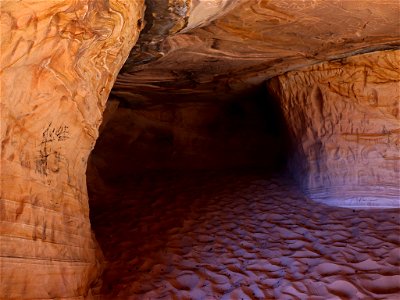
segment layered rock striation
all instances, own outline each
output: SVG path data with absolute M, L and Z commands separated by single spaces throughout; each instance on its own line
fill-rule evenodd
M 221 5 L 220 10 L 226 13 L 216 19 L 210 23 L 204 22 L 187 31 L 183 29 L 176 34 L 166 34 L 157 45 L 157 50 L 151 54 L 159 59 L 148 61 L 138 57 L 134 64 L 130 59 L 119 76 L 112 92 L 114 96 L 130 100 L 141 100 L 138 94 L 146 96 L 147 92 L 157 93 L 161 91 L 172 93 L 176 90 L 209 92 L 222 94 L 246 89 L 255 84 L 260 84 L 265 80 L 284 73 L 317 63 L 364 53 L 398 48 L 400 44 L 400 12 L 397 0 L 375 1 L 371 0 L 350 1 L 346 0 L 334 1 L 327 0 L 305 1 L 275 0 L 243 0 L 241 1 L 228 1 L 234 6 L 225 8 Z M 188 18 L 205 15 L 196 10 L 196 3 L 214 3 L 214 7 L 226 1 L 201 1 L 193 1 L 193 8 L 188 10 Z M 148 47 L 149 40 L 139 40 L 135 48 Z
M 372 207 L 399 206 L 399 67 L 400 23 L 398 0 L 333 1 L 243 0 L 192 0 L 182 1 L 144 0 L 17 1 L 3 0 L 1 6 L 1 172 L 0 297 L 6 299 L 80 299 L 91 296 L 91 290 L 97 287 L 102 266 L 100 250 L 91 232 L 86 177 L 88 158 L 98 137 L 104 111 L 107 107 L 103 125 L 104 139 L 100 139 L 91 161 L 95 181 L 110 168 L 115 167 L 114 177 L 146 169 L 221 166 L 253 166 L 262 160 L 263 167 L 272 167 L 288 143 L 281 137 L 288 134 L 294 155 L 289 164 L 289 170 L 306 193 L 312 198 L 332 205 Z M 280 111 L 270 106 L 265 107 L 253 99 L 234 100 L 261 85 L 265 90 L 265 103 L 279 103 L 287 124 L 277 131 L 271 123 L 281 121 Z M 112 101 L 106 104 L 112 86 Z M 127 58 L 123 72 L 117 75 Z M 275 101 L 267 96 L 268 92 L 275 96 Z M 231 149 L 239 150 L 225 155 Z
M 104 107 L 117 74 L 139 34 L 138 20 L 142 18 L 144 7 L 143 1 L 42 1 L 31 0 L 27 1 L 1 1 L 1 87 L 1 206 L 0 298 L 5 299 L 76 299 L 90 294 L 90 290 L 96 282 L 100 268 L 98 249 L 91 233 L 85 172 L 88 157 L 96 141 Z
M 268 83 L 269 90 L 279 99 L 296 149 L 289 166 L 296 179 L 312 199 L 339 206 L 384 207 L 400 207 L 400 143 L 400 115 L 399 111 L 400 95 L 399 81 L 400 77 L 400 51 L 386 51 L 360 55 L 308 67 L 273 78 Z
M 398 206 L 399 175 L 398 160 L 398 88 L 398 55 L 396 51 L 400 44 L 399 4 L 390 0 L 378 3 L 374 1 L 313 1 L 307 2 L 274 0 L 270 1 L 249 0 L 241 2 L 235 2 L 237 6 L 212 22 L 186 31 L 182 29 L 179 34 L 169 35 L 159 44 L 159 58 L 149 63 L 126 64 L 124 71 L 118 77 L 112 93 L 113 97 L 125 106 L 135 110 L 158 104 L 162 111 L 165 103 L 186 106 L 195 98 L 197 103 L 204 102 L 225 103 L 229 95 L 240 94 L 273 78 L 268 84 L 270 91 L 282 105 L 287 125 L 292 128 L 292 142 L 297 158 L 292 161 L 292 172 L 306 192 L 314 198 L 334 205 L 355 206 Z M 314 153 L 324 151 L 326 139 L 331 140 L 327 156 L 337 157 L 336 162 Z M 346 172 L 355 161 L 357 166 Z M 319 104 L 325 112 L 315 109 Z M 367 101 L 378 101 L 371 106 Z M 336 139 L 336 132 L 343 137 Z

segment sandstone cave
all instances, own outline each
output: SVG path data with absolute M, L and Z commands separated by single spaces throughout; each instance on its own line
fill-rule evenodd
M 1 0 L 1 100 L 0 299 L 283 299 L 400 299 L 400 3 L 396 0 L 175 0 L 81 0 L 77 1 Z

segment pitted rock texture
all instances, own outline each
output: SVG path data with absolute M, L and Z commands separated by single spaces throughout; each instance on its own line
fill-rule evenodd
M 99 274 L 98 249 L 90 229 L 88 200 L 85 174 L 88 156 L 98 135 L 97 129 L 101 121 L 103 109 L 117 74 L 128 55 L 139 33 L 137 22 L 143 15 L 143 1 L 66 1 L 29 1 L 1 1 L 1 186 L 0 215 L 1 219 L 0 286 L 0 299 L 52 299 L 56 298 L 75 299 L 88 295 Z
M 93 227 L 99 238 L 107 263 L 103 278 L 103 287 L 98 299 L 260 299 L 396 299 L 400 290 L 400 241 L 398 233 L 400 227 L 399 210 L 359 210 L 331 207 L 308 200 L 291 182 L 283 178 L 267 178 L 263 174 L 247 173 L 157 173 L 137 174 L 92 198 Z
M 272 79 L 268 84 L 269 89 L 279 98 L 292 138 L 297 150 L 289 167 L 308 195 L 313 199 L 334 205 L 355 206 L 379 206 L 400 207 L 400 115 L 399 111 L 400 95 L 400 51 L 385 51 L 356 56 L 336 61 L 329 62 L 290 72 Z

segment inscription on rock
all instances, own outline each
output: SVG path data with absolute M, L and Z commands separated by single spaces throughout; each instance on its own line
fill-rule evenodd
M 69 127 L 66 125 L 62 125 L 54 126 L 52 122 L 50 122 L 47 127 L 43 130 L 41 140 L 39 147 L 39 153 L 36 160 L 36 172 L 47 176 L 50 172 L 57 173 L 61 170 L 62 162 L 66 160 L 65 156 L 62 153 L 62 142 L 66 141 L 70 138 Z

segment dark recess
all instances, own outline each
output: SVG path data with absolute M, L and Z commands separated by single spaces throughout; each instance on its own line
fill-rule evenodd
M 260 170 L 270 173 L 283 171 L 292 150 L 288 129 L 278 101 L 268 94 L 267 88 L 263 85 L 237 94 L 225 96 L 221 99 L 211 93 L 207 97 L 167 94 L 154 96 L 146 107 L 145 102 L 141 106 L 131 105 L 128 100 L 120 101 L 119 107 L 109 120 L 99 138 L 89 161 L 90 165 L 95 167 L 103 180 L 113 181 L 139 173 L 152 171 L 235 170 Z M 161 114 L 168 115 L 167 120 L 156 119 Z M 148 124 L 138 120 L 144 116 L 150 120 Z M 193 136 L 184 141 L 186 135 Z M 184 109 L 190 107 L 190 114 Z M 192 119 L 198 120 L 191 124 Z

